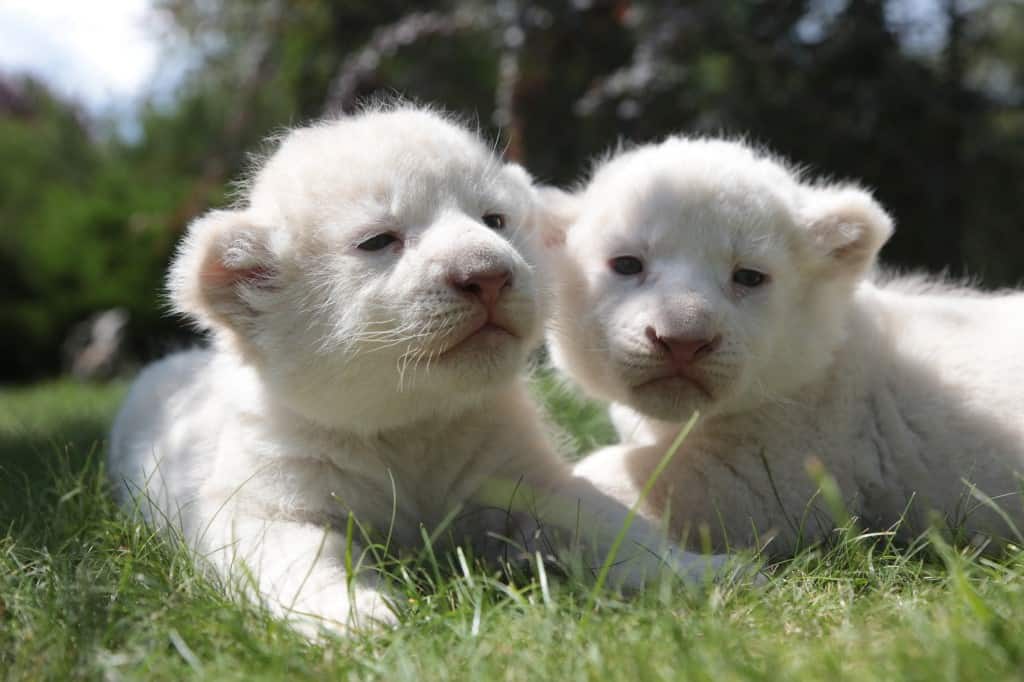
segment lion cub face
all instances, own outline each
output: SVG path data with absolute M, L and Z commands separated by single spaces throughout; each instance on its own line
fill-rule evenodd
M 650 417 L 666 420 L 686 419 L 695 408 L 709 414 L 749 408 L 761 402 L 781 398 L 823 371 L 840 339 L 848 298 L 892 230 L 888 215 L 863 191 L 850 187 L 809 185 L 776 161 L 735 142 L 671 138 L 664 142 L 621 154 L 599 167 L 588 186 L 576 196 L 547 191 L 547 241 L 553 245 L 558 273 L 556 311 L 548 336 L 555 362 L 593 394 L 631 406 Z
M 256 367 L 272 392 L 302 414 L 327 424 L 372 431 L 446 411 L 455 411 L 514 376 L 539 338 L 541 317 L 529 230 L 534 197 L 528 176 L 518 167 L 502 165 L 473 134 L 435 114 L 409 107 L 368 113 L 291 132 L 254 178 L 245 209 L 212 212 L 193 224 L 174 264 L 170 284 L 176 306 L 212 329 Z

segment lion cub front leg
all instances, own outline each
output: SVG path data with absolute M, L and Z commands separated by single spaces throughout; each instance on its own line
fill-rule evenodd
M 368 629 L 397 623 L 397 618 L 380 586 L 380 578 L 370 564 L 360 543 L 348 543 L 343 533 L 312 523 L 238 515 L 208 530 L 212 534 L 204 544 L 211 546 L 216 538 L 224 541 L 208 558 L 231 577 L 232 587 L 251 597 L 255 596 L 270 610 L 287 619 L 307 636 L 316 636 L 326 632 L 343 633 L 358 629 Z M 350 564 L 354 575 L 345 568 Z

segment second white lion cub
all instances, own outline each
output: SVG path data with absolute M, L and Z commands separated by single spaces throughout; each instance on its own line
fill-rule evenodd
M 997 539 L 1013 538 L 1024 523 L 1020 481 L 1024 461 L 1024 294 L 991 294 L 910 280 L 876 283 L 866 276 L 892 230 L 892 220 L 868 193 L 854 186 L 811 183 L 777 160 L 736 142 L 675 137 L 626 152 L 600 164 L 587 187 L 575 195 L 549 192 L 550 241 L 560 262 L 556 309 L 548 340 L 556 363 L 590 393 L 614 402 L 612 414 L 624 442 L 591 455 L 576 471 L 630 504 L 694 409 L 703 416 L 654 489 L 646 512 L 654 517 L 668 515 L 677 534 L 706 525 L 717 548 L 766 543 L 771 554 L 788 554 L 801 542 L 823 538 L 833 528 L 806 463 L 816 457 L 838 484 L 848 510 L 870 528 L 885 529 L 903 518 L 899 532 L 906 538 L 922 531 L 937 511 L 955 528 Z
M 214 348 L 176 354 L 147 368 L 132 387 L 111 436 L 110 471 L 126 503 L 137 504 L 152 524 L 175 529 L 223 576 L 314 635 L 321 628 L 344 630 L 353 624 L 394 620 L 375 558 L 422 549 L 426 534 L 439 534 L 487 559 L 521 552 L 530 557 L 582 546 L 584 561 L 601 562 L 628 510 L 572 473 L 551 447 L 521 375 L 527 354 L 541 339 L 543 275 L 535 268 L 534 191 L 523 169 L 501 163 L 474 134 L 430 111 L 395 106 L 292 131 L 259 170 L 241 208 L 211 212 L 192 224 L 170 270 L 169 285 L 175 307 L 214 332 Z M 665 564 L 689 578 L 701 574 L 706 558 L 663 548 L 656 526 L 643 521 L 633 527 L 611 580 L 635 588 Z

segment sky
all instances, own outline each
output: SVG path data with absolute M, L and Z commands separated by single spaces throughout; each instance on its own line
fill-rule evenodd
M 0 73 L 29 73 L 46 81 L 57 91 L 83 104 L 91 113 L 118 118 L 130 114 L 140 97 L 155 91 L 155 82 L 161 55 L 158 33 L 160 16 L 149 11 L 150 0 L 0 0 Z

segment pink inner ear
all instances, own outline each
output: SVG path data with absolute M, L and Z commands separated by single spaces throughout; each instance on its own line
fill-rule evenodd
M 247 283 L 261 287 L 269 285 L 276 274 L 272 267 L 261 265 L 237 268 L 230 268 L 218 259 L 211 259 L 204 266 L 200 277 L 207 287 L 222 288 L 241 283 Z
M 257 286 L 269 286 L 276 275 L 276 271 L 268 266 L 256 266 L 239 271 L 242 275 L 242 279 Z
M 842 261 L 847 261 L 858 260 L 869 255 L 868 252 L 867 236 L 863 230 L 858 235 L 848 235 L 849 241 L 837 245 L 832 248 L 830 255 L 834 259 Z

